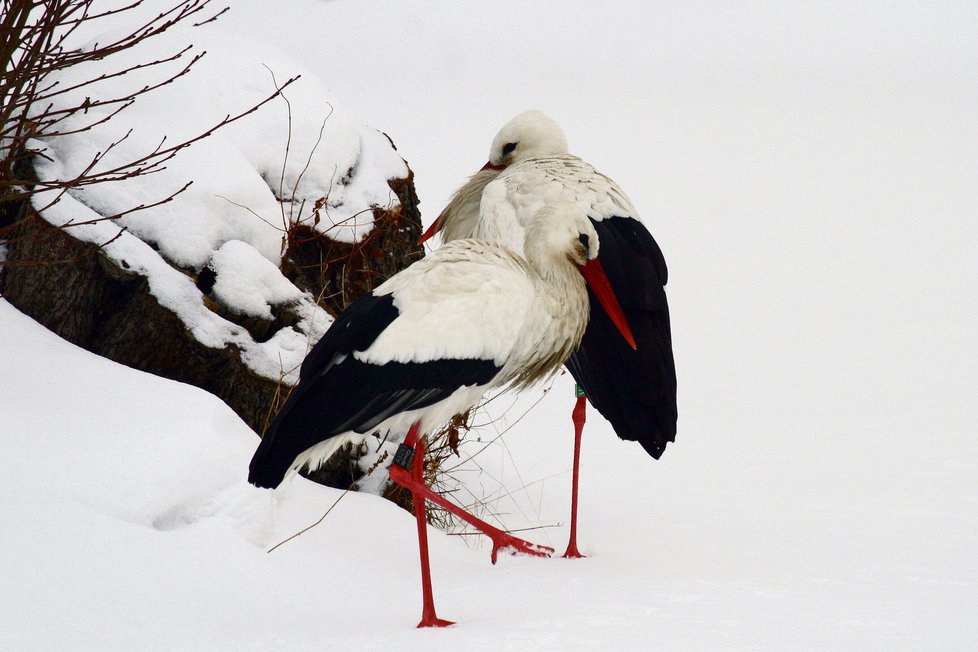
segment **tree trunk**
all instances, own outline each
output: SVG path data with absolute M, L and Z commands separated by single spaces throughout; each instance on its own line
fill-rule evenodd
M 351 243 L 336 241 L 306 225 L 293 226 L 289 233 L 289 245 L 283 261 L 283 272 L 297 287 L 312 294 L 323 308 L 335 317 L 355 299 L 365 292 L 369 292 L 388 278 L 423 256 L 423 247 L 418 244 L 421 234 L 421 224 L 417 198 L 413 182 L 413 172 L 409 171 L 408 178 L 391 180 L 389 184 L 400 200 L 400 206 L 392 211 L 374 209 L 375 228 L 358 243 Z
M 28 208 L 22 207 L 12 224 L 4 230 L 3 238 L 7 241 L 7 262 L 0 267 L 0 292 L 10 303 L 65 339 L 95 353 L 137 369 L 200 387 L 222 399 L 256 432 L 261 434 L 289 388 L 255 373 L 244 364 L 235 346 L 215 349 L 199 343 L 176 315 L 160 305 L 150 293 L 145 277 L 117 266 L 96 245 L 76 240 L 69 231 L 53 227 Z M 297 227 L 282 269 L 299 288 L 312 292 L 327 311 L 335 316 L 350 302 L 423 255 L 417 242 L 422 231 L 412 172 L 406 178 L 389 181 L 401 204 L 391 211 L 375 209 L 375 228 L 358 244 L 336 242 L 306 227 Z M 274 326 L 256 324 L 207 304 L 224 316 L 246 327 L 260 342 Z

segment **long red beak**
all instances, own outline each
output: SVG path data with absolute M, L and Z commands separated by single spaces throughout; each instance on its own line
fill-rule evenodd
M 417 244 L 422 244 L 432 237 L 442 229 L 442 214 L 436 219 L 423 234 Z
M 500 171 L 498 170 L 503 170 L 505 166 L 501 165 L 493 165 L 490 160 L 479 170 L 482 171 L 489 169 L 495 170 Z
M 629 326 L 606 275 L 598 259 L 594 258 L 579 268 L 586 281 L 594 293 L 601 305 L 623 337 L 633 350 L 637 350 L 637 346 Z

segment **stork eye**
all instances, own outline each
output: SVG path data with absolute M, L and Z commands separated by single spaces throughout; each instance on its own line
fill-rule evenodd
M 504 157 L 514 151 L 518 143 L 512 142 L 514 143 L 509 143 L 505 144 L 502 150 L 502 154 Z
M 589 239 L 588 235 L 584 234 L 579 234 L 579 240 L 583 246 L 585 250 L 585 256 L 589 258 L 590 252 L 589 243 Z

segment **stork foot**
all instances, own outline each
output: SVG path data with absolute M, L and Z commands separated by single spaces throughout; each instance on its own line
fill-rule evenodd
M 541 557 L 550 557 L 556 551 L 552 548 L 547 546 L 532 543 L 505 533 L 500 530 L 493 532 L 485 532 L 493 540 L 493 547 L 491 555 L 491 563 L 496 564 L 499 551 L 515 555 L 525 555 Z
M 513 536 L 485 522 L 450 502 L 427 487 L 418 477 L 414 477 L 403 467 L 396 465 L 391 465 L 389 472 L 392 480 L 412 492 L 416 502 L 420 500 L 428 500 L 440 506 L 474 527 L 490 538 L 493 543 L 491 558 L 492 564 L 496 563 L 499 551 L 504 550 L 513 554 L 522 554 L 541 557 L 550 557 L 555 551 L 551 547 L 535 544 Z
M 576 542 L 570 542 L 567 548 L 562 557 L 568 559 L 577 559 L 586 558 L 586 556 L 579 552 L 577 547 Z
M 437 627 L 448 627 L 456 624 L 455 622 L 441 619 L 433 615 L 428 616 L 423 616 L 416 628 Z

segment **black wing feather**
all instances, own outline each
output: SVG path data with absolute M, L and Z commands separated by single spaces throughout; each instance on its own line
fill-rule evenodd
M 629 347 L 589 289 L 590 319 L 580 346 L 568 360 L 566 365 L 593 405 L 612 425 L 620 438 L 638 442 L 657 460 L 669 442 L 675 441 L 677 417 L 676 392 L 677 385 L 668 306 L 665 291 L 668 272 L 661 250 L 648 230 L 636 219 L 625 217 L 592 221 L 600 240 L 599 258 L 636 339 L 637 351 Z
M 499 371 L 492 360 L 462 360 L 450 359 L 419 363 L 389 363 L 382 365 L 361 362 L 353 357 L 352 352 L 365 350 L 399 315 L 391 295 L 377 296 L 369 294 L 360 298 L 341 314 L 323 337 L 310 352 L 302 364 L 299 382 L 265 434 L 251 462 L 248 481 L 262 487 L 277 487 L 299 454 L 327 439 L 350 431 L 367 433 L 387 418 L 404 411 L 424 408 L 448 397 L 460 387 L 488 383 Z

